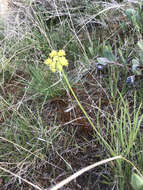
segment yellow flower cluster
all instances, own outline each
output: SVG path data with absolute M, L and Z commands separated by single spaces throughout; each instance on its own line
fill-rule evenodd
M 64 50 L 58 50 L 60 51 L 53 50 L 52 51 L 49 55 L 49 58 L 45 60 L 45 64 L 49 65 L 49 67 L 52 72 L 61 71 L 62 71 L 63 67 L 64 66 L 68 66 L 68 62 L 66 58 L 65 57 L 66 55 Z

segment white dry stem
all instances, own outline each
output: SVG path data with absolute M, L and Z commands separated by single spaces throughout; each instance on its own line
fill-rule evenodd
M 8 0 L 0 0 L 0 17 L 1 19 L 5 19 L 8 11 Z
M 73 180 L 84 173 L 100 165 L 102 165 L 106 163 L 110 162 L 117 159 L 122 159 L 122 156 L 121 155 L 117 156 L 111 158 L 105 159 L 101 161 L 97 162 L 82 169 L 70 176 L 56 185 L 49 190 L 57 190 L 67 184 L 71 181 Z

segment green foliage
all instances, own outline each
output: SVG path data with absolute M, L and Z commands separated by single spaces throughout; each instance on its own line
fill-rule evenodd
M 115 55 L 113 53 L 112 49 L 110 45 L 106 46 L 103 46 L 103 56 L 104 56 L 110 61 L 114 62 L 115 60 Z
M 55 73 L 55 75 L 49 70 L 44 71 L 44 69 L 48 69 L 47 68 L 43 66 L 44 67 L 37 67 L 30 65 L 29 66 L 29 70 L 31 77 L 31 81 L 27 84 L 29 89 L 30 93 L 34 93 L 33 92 L 37 94 L 36 97 L 38 97 L 42 95 L 46 96 L 48 99 L 51 98 L 58 96 L 62 93 L 62 86 L 60 78 L 59 79 Z M 43 62 L 42 64 L 44 64 Z
M 142 190 L 143 188 L 143 178 L 138 175 L 137 174 L 133 172 L 131 178 L 131 185 L 134 190 Z
M 128 18 L 137 31 L 141 33 L 143 31 L 142 27 L 143 29 L 142 25 L 143 26 L 142 24 L 143 18 L 142 5 L 140 4 L 137 10 L 133 9 L 127 9 L 126 12 L 125 12 L 128 17 Z
M 122 64 L 126 65 L 127 63 L 127 62 L 124 56 L 122 51 L 120 50 L 122 49 L 118 49 L 119 54 L 121 61 Z
M 139 60 L 138 58 L 134 59 L 132 61 L 132 71 L 135 75 L 139 75 L 138 76 L 142 74 L 140 69 L 139 68 L 140 65 Z
M 142 75 L 142 71 L 141 70 L 143 66 L 143 45 L 142 40 L 139 40 L 137 44 L 139 48 L 139 50 L 137 50 L 136 58 L 132 59 L 132 71 L 135 75 L 139 76 Z
M 141 40 L 139 41 L 138 41 L 137 45 L 138 45 L 141 51 L 143 52 L 143 41 Z
M 98 57 L 97 60 L 97 65 L 100 65 L 104 67 L 110 64 L 113 64 L 115 61 L 115 57 L 113 53 L 112 49 L 110 45 L 106 46 L 103 46 L 103 48 L 102 52 L 103 50 L 102 55 L 105 57 Z

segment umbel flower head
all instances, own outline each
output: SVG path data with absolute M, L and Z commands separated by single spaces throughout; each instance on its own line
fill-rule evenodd
M 50 70 L 53 72 L 59 71 L 61 72 L 63 68 L 63 66 L 68 66 L 68 62 L 66 58 L 65 57 L 66 55 L 64 50 L 58 50 L 60 51 L 53 50 L 52 51 L 49 55 L 49 58 L 45 60 L 45 64 L 49 65 Z

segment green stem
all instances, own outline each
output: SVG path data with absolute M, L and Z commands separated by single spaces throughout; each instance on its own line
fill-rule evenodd
M 104 141 L 104 139 L 98 131 L 92 121 L 89 117 L 87 113 L 81 104 L 73 90 L 70 84 L 64 71 L 65 70 L 62 70 L 62 74 L 64 78 L 64 80 L 65 80 L 67 85 L 71 92 L 78 104 L 81 110 L 85 116 L 92 127 L 97 134 L 103 142 L 105 145 L 106 146 L 107 146 L 110 151 L 110 152 L 114 157 L 116 155 L 112 148 L 111 147 L 107 142 L 105 139 Z

